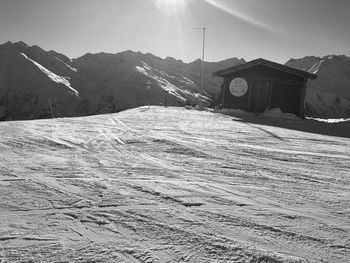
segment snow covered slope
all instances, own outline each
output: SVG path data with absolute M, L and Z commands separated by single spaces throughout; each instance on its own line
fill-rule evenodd
M 306 103 L 308 114 L 315 117 L 330 118 L 335 118 L 350 117 L 350 58 L 345 56 L 333 56 L 326 56 L 322 58 L 318 57 L 306 57 L 302 59 L 291 59 L 286 64 L 290 66 L 305 70 L 318 75 L 318 79 L 309 81 L 306 96 Z
M 1 122 L 0 128 L 0 258 L 7 262 L 227 262 L 350 262 L 350 139 L 292 130 L 322 125 L 314 129 L 320 133 L 326 128 L 333 132 L 350 126 L 334 126 L 306 120 L 285 120 L 281 122 L 267 118 L 240 119 L 208 112 L 188 111 L 182 108 L 151 107 L 134 109 L 118 113 L 86 117 L 46 120 Z M 289 130 L 277 126 L 289 124 Z

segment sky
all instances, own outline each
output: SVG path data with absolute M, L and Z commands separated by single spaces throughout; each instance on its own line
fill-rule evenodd
M 314 55 L 323 56 L 330 54 L 350 56 L 350 0 L 0 0 L 0 43 L 22 41 L 30 45 L 37 45 L 46 50 L 54 50 L 64 54 L 71 58 L 76 58 L 86 53 L 97 53 L 101 52 L 116 53 L 127 50 L 148 52 L 163 58 L 170 56 L 188 62 L 202 57 L 202 30 L 193 29 L 206 27 L 205 50 L 205 61 L 217 61 L 234 57 L 243 58 L 248 61 L 260 57 L 284 64 L 288 59 Z

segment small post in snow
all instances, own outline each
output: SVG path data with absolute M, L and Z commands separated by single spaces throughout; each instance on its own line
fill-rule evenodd
M 148 80 L 146 83 L 147 85 L 147 89 L 150 90 L 152 82 L 150 81 L 152 80 Z M 150 109 L 150 98 L 148 101 L 148 109 Z
M 167 107 L 167 96 L 169 92 L 169 91 L 166 90 L 165 93 L 164 103 L 164 107 Z
M 50 99 L 48 99 L 48 104 L 49 102 L 50 111 L 53 119 L 54 117 L 55 119 L 54 115 L 51 103 Z
M 206 27 L 201 27 L 203 28 L 194 28 L 192 29 L 203 30 L 203 36 L 202 53 L 201 69 L 200 74 L 200 89 L 201 93 L 200 102 L 200 106 L 202 106 L 203 90 L 203 79 L 204 63 L 205 46 L 205 41 Z

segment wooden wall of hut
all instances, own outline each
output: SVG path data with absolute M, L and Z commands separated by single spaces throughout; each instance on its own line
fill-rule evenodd
M 263 112 L 268 109 L 279 108 L 284 112 L 295 114 L 302 117 L 303 115 L 303 104 L 305 80 L 302 78 L 292 74 L 278 70 L 273 69 L 262 65 L 260 65 L 227 75 L 224 79 L 224 87 L 221 102 L 223 108 L 234 108 L 259 113 Z M 248 91 L 243 96 L 239 97 L 232 95 L 229 89 L 230 83 L 235 78 L 242 78 L 246 80 L 248 84 Z

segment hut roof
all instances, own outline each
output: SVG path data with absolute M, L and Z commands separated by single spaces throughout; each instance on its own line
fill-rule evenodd
M 304 78 L 315 79 L 317 78 L 317 75 L 301 70 L 284 65 L 274 62 L 259 58 L 260 59 L 253 60 L 249 62 L 231 67 L 221 70 L 214 72 L 213 75 L 223 77 L 229 74 L 236 72 L 253 67 L 261 65 L 277 70 L 285 72 L 294 75 Z

